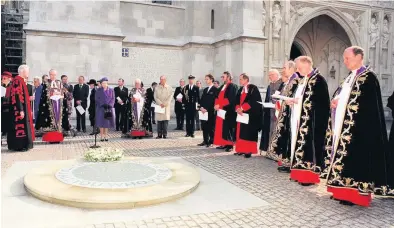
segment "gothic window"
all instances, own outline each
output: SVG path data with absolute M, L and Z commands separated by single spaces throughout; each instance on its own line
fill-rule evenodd
M 172 1 L 152 1 L 152 3 L 162 4 L 171 5 L 172 5 Z
M 211 29 L 214 29 L 214 11 L 212 8 L 211 13 Z

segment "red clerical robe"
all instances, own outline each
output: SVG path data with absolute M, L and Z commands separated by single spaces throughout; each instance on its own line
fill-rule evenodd
M 225 120 L 218 116 L 217 115 L 216 120 L 214 138 L 214 144 L 220 146 L 233 146 L 234 137 L 235 117 L 236 117 L 234 109 L 235 107 L 235 103 L 237 88 L 236 84 L 230 83 L 225 84 L 219 87 L 219 92 L 218 96 L 215 101 L 215 105 L 219 105 L 219 108 L 226 111 Z
M 234 109 L 242 108 L 244 114 L 249 115 L 249 123 L 247 124 L 237 122 L 236 133 L 236 138 L 235 151 L 238 153 L 246 153 L 257 154 L 258 151 L 257 146 L 258 137 L 258 133 L 261 127 L 260 122 L 261 124 L 262 118 L 262 107 L 260 103 L 262 98 L 258 89 L 255 85 L 250 84 L 243 87 L 238 91 L 237 100 L 237 105 Z

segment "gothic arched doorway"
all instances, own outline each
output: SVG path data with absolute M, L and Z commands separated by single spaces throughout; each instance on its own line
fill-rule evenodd
M 303 54 L 311 56 L 314 62 L 314 67 L 318 68 L 327 81 L 331 96 L 341 81 L 347 76 L 348 71 L 344 65 L 342 57 L 344 49 L 352 45 L 346 32 L 339 23 L 329 16 L 325 15 L 320 15 L 310 20 L 301 27 L 296 36 L 293 43 L 290 55 L 293 53 L 294 56 L 297 52 L 297 48 Z M 296 49 L 293 49 L 293 45 Z
M 291 47 L 290 56 L 290 60 L 293 60 L 300 56 L 305 55 L 298 44 L 294 42 L 293 43 Z

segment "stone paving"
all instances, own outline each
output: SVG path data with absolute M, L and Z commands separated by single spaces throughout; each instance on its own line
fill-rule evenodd
M 246 210 L 232 210 L 186 216 L 169 217 L 137 221 L 126 221 L 103 224 L 93 224 L 86 226 L 70 227 L 66 228 L 154 228 L 177 227 L 182 228 L 229 227 L 233 228 L 266 227 L 394 227 L 394 200 L 373 199 L 371 207 L 367 208 L 355 206 L 343 206 L 336 201 L 330 200 L 323 184 L 317 186 L 303 187 L 294 182 L 290 182 L 288 174 L 278 173 L 274 162 L 258 156 L 247 159 L 214 149 L 207 149 L 195 146 L 202 141 L 201 132 L 197 132 L 195 139 L 184 138 L 185 131 L 170 131 L 168 139 L 147 139 L 137 140 L 120 138 L 119 132 L 111 132 L 109 142 L 98 142 L 103 146 L 109 146 L 125 149 L 126 156 L 150 157 L 155 156 L 175 156 L 180 157 L 197 166 L 268 202 L 271 205 L 260 208 L 250 208 Z M 6 146 L 2 144 L 2 157 L 1 170 L 3 176 L 14 162 L 21 161 L 74 159 L 82 156 L 88 146 L 93 145 L 94 137 L 87 134 L 81 134 L 74 138 L 67 138 L 62 144 L 46 144 L 38 141 L 32 150 L 22 153 L 14 153 L 8 152 Z M 175 127 L 170 125 L 169 130 Z

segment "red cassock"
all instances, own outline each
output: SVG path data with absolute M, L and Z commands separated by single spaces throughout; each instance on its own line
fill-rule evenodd
M 236 138 L 235 151 L 238 153 L 248 153 L 257 154 L 257 141 L 253 141 L 245 140 L 240 138 L 241 124 L 242 123 L 237 122 Z M 247 93 L 243 92 L 245 91 L 243 90 L 240 97 L 240 104 L 243 104 L 241 105 L 237 105 L 236 107 L 236 111 L 238 108 L 242 108 L 245 111 L 247 111 L 251 109 L 251 106 L 247 103 L 243 103 L 246 97 Z M 249 124 L 254 124 L 252 123 L 251 123 Z
M 223 129 L 223 119 L 217 116 L 216 119 L 215 129 L 214 138 L 214 142 L 213 144 L 220 146 L 232 146 L 233 144 L 233 142 L 223 139 L 222 135 Z M 220 91 L 220 92 L 217 99 L 215 101 L 215 105 L 219 105 L 219 108 L 222 109 L 226 106 L 229 105 L 229 100 L 223 96 L 225 96 L 225 93 L 228 87 L 228 85 L 226 85 L 225 89 Z

